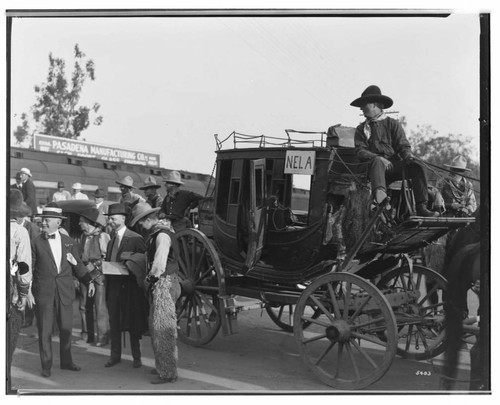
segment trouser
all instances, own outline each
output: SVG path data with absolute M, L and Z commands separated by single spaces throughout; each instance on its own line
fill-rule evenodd
M 398 161 L 392 162 L 393 167 L 387 171 L 381 157 L 375 157 L 370 165 L 369 174 L 371 185 L 373 191 L 380 188 L 387 190 L 387 183 L 402 179 L 403 174 L 403 170 L 405 170 L 405 177 L 411 180 L 412 187 L 415 198 L 417 204 L 428 202 L 427 176 L 423 166 L 421 166 L 418 162 L 412 161 L 408 162 L 404 161 Z
M 177 363 L 178 355 L 176 342 L 177 336 L 177 325 L 175 303 L 179 297 L 181 290 L 177 275 L 171 275 L 169 276 L 162 276 L 155 284 L 150 299 L 150 306 L 149 325 L 155 359 L 155 366 L 158 373 L 161 378 L 177 378 Z
M 60 367 L 69 367 L 73 362 L 71 352 L 71 340 L 73 317 L 73 308 L 72 304 L 66 305 L 62 304 L 58 297 L 56 291 L 53 301 L 45 303 L 38 303 L 35 307 L 39 339 L 39 347 L 42 369 L 50 369 L 53 363 L 52 354 L 52 343 L 51 339 L 54 320 L 55 319 L 59 329 L 60 347 Z
M 27 306 L 26 306 L 24 314 L 24 317 L 23 328 L 32 326 L 35 314 L 34 312 L 34 308 L 30 308 Z
M 8 314 L 7 324 L 8 336 L 8 370 L 10 370 L 13 354 L 15 350 L 20 330 L 23 324 L 23 312 L 19 310 L 13 306 L 11 306 L 11 310 Z
M 110 358 L 113 360 L 120 360 L 122 351 L 121 336 L 121 329 L 118 325 L 114 325 L 114 322 L 111 322 L 110 335 L 110 341 L 111 351 Z M 130 337 L 130 341 L 132 356 L 134 360 L 140 360 L 141 356 L 140 343 L 141 335 L 137 335 L 129 332 Z
M 97 339 L 101 342 L 107 339 L 109 334 L 109 318 L 108 311 L 106 303 L 106 297 L 105 292 L 106 288 L 104 284 L 102 285 L 96 283 L 95 286 L 96 289 L 94 297 L 94 301 L 96 314 L 97 324 Z
M 79 293 L 78 292 L 79 300 L 79 310 L 81 318 L 82 332 L 82 338 L 84 333 L 87 333 L 87 342 L 89 343 L 93 342 L 95 337 L 94 322 L 94 297 L 88 297 L 88 286 L 80 282 Z
M 122 330 L 122 325 L 121 321 L 122 317 L 120 305 L 120 301 L 115 299 L 108 299 L 108 306 L 110 329 L 110 342 L 111 352 L 110 356 L 112 360 L 120 360 L 122 352 L 121 334 Z M 140 360 L 141 358 L 140 343 L 141 335 L 130 332 L 130 342 L 132 355 L 134 360 Z
M 175 219 L 171 219 L 171 224 L 175 231 L 176 232 L 178 232 L 185 229 L 193 227 L 191 222 L 189 218 L 183 217 L 184 218 Z

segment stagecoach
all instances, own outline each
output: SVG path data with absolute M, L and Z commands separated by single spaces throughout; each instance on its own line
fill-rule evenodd
M 451 230 L 471 223 L 474 218 L 427 218 L 414 216 L 411 186 L 405 179 L 394 187 L 388 204 L 373 206 L 365 169 L 357 160 L 351 143 L 345 141 L 353 138 L 353 129 L 335 126 L 325 134 L 287 130 L 285 137 L 248 136 L 234 132 L 222 141 L 216 136 L 216 170 L 214 194 L 206 198 L 199 207 L 199 228 L 182 230 L 177 234 L 182 294 L 177 303 L 178 339 L 194 347 L 208 344 L 222 328 L 223 335 L 237 333 L 237 315 L 242 309 L 235 297 L 255 298 L 279 327 L 293 333 L 302 359 L 319 380 L 336 389 L 349 390 L 366 388 L 385 374 L 396 355 L 420 360 L 432 358 L 443 351 L 443 295 L 447 282 L 441 275 L 423 265 L 419 256 L 420 250 Z M 307 210 L 297 210 L 292 197 L 296 176 L 307 176 L 310 188 Z

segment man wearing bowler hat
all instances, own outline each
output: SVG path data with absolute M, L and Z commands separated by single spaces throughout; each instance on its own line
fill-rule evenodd
M 158 193 L 158 189 L 160 189 L 162 185 L 157 184 L 156 179 L 152 176 L 148 176 L 145 180 L 144 186 L 138 188 L 143 190 L 145 195 L 147 199 L 146 202 L 153 208 L 160 208 L 162 205 L 163 199 Z
M 386 115 L 384 109 L 391 107 L 394 102 L 391 98 L 383 94 L 378 86 L 371 85 L 364 90 L 360 97 L 351 102 L 352 106 L 359 107 L 367 119 L 357 127 L 355 133 L 355 148 L 357 156 L 361 161 L 369 163 L 369 175 L 374 199 L 377 204 L 385 203 L 387 195 L 387 188 L 386 184 L 402 178 L 403 170 L 411 180 L 416 203 L 416 212 L 417 216 L 429 217 L 440 216 L 437 212 L 431 211 L 427 209 L 428 195 L 427 180 L 425 170 L 413 157 L 410 145 L 401 124 L 396 120 Z
M 109 314 L 111 351 L 109 360 L 104 367 L 112 367 L 121 362 L 122 347 L 120 338 L 122 331 L 128 331 L 130 335 L 130 340 L 134 369 L 142 366 L 141 360 L 140 339 L 147 330 L 147 302 L 134 274 L 125 275 L 106 275 L 107 285 L 106 289 L 107 305 Z M 146 249 L 143 237 L 132 231 L 125 226 L 125 221 L 128 213 L 124 204 L 118 203 L 109 206 L 108 215 L 108 222 L 115 233 L 108 245 L 106 255 L 106 262 L 123 262 L 122 257 L 127 253 L 144 253 Z
M 53 195 L 52 200 L 53 202 L 71 200 L 71 196 L 70 192 L 64 189 L 65 186 L 63 181 L 59 181 L 57 185 L 58 189 L 57 190 Z
M 179 189 L 184 183 L 181 179 L 181 174 L 177 171 L 171 171 L 164 180 L 167 193 L 163 201 L 161 208 L 162 216 L 170 220 L 175 232 L 179 232 L 180 230 L 192 227 L 191 220 L 187 217 L 189 214 L 189 210 L 194 209 L 199 203 L 203 196 L 190 191 Z
M 60 346 L 60 368 L 65 370 L 79 371 L 80 367 L 73 363 L 71 352 L 71 340 L 73 320 L 73 301 L 75 296 L 74 275 L 83 283 L 88 283 L 100 273 L 96 271 L 90 273 L 80 259 L 79 250 L 74 240 L 58 231 L 64 217 L 61 208 L 57 207 L 55 203 L 49 203 L 43 210 L 41 215 L 42 221 L 42 233 L 31 242 L 32 258 L 33 280 L 32 290 L 36 305 L 35 310 L 37 322 L 39 341 L 39 347 L 42 369 L 42 376 L 50 378 L 52 363 L 52 334 L 55 315 L 59 328 Z
M 470 172 L 471 170 L 467 168 L 467 163 L 465 157 L 461 155 L 459 155 L 454 158 L 450 164 L 445 164 L 444 166 L 449 168 L 450 173 L 447 179 L 445 179 L 442 188 L 442 194 L 445 204 L 446 212 L 446 216 L 467 217 L 472 216 L 476 210 L 477 204 L 472 183 L 463 176 L 466 172 Z

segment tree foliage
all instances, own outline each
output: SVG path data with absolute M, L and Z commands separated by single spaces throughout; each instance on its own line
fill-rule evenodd
M 49 69 L 46 83 L 34 87 L 37 102 L 31 107 L 31 113 L 36 126 L 35 131 L 49 135 L 74 139 L 78 138 L 84 130 L 90 126 L 91 114 L 96 115 L 92 123 L 99 126 L 102 122 L 102 116 L 98 115 L 100 107 L 99 103 L 94 103 L 91 107 L 79 105 L 82 90 L 86 82 L 95 80 L 95 67 L 94 62 L 86 56 L 75 43 L 74 52 L 74 65 L 70 81 L 66 75 L 66 63 L 64 59 L 55 57 L 50 52 L 49 57 Z M 22 142 L 29 134 L 30 131 L 26 113 L 22 114 L 23 124 L 14 130 L 14 135 L 18 142 Z
M 407 134 L 412 150 L 413 154 L 426 162 L 444 169 L 448 169 L 445 165 L 450 164 L 453 159 L 458 155 L 463 155 L 467 161 L 467 167 L 472 170 L 466 175 L 476 179 L 480 179 L 480 163 L 470 159 L 470 157 L 475 155 L 472 140 L 461 134 L 449 134 L 445 136 L 441 135 L 429 125 L 417 125 L 417 130 L 410 130 Z M 429 174 L 429 179 L 433 183 L 447 176 L 447 172 L 432 168 Z M 405 128 L 407 126 L 405 117 L 401 117 L 400 121 Z M 474 181 L 476 190 L 479 190 L 479 184 Z

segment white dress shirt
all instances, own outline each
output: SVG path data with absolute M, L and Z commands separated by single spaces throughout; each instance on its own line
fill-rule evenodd
M 62 250 L 62 243 L 60 234 L 58 231 L 54 233 L 55 237 L 55 238 L 48 239 L 49 244 L 56 263 L 57 269 L 58 274 L 59 274 L 61 270 Z

